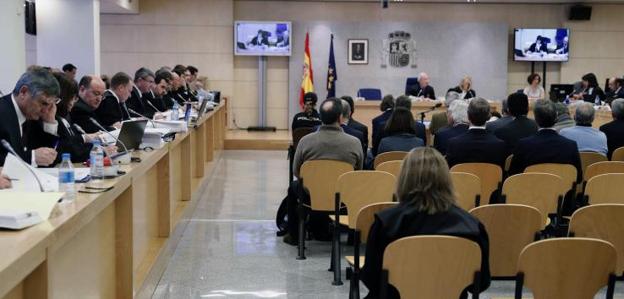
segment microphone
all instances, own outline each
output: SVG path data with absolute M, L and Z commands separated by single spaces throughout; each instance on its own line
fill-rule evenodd
M 437 107 L 438 108 L 442 106 L 442 103 L 436 103 L 435 105 L 428 109 L 424 111 L 420 112 L 421 119 L 421 123 L 424 123 L 425 116 L 426 114 L 435 111 Z
M 23 165 L 25 165 L 28 170 L 34 177 L 35 178 L 40 190 L 40 192 L 44 192 L 44 189 L 42 184 L 39 178 L 31 168 L 15 151 L 10 144 L 6 140 L 2 139 L 1 138 L 0 142 L 5 149 L 10 153 L 14 155 Z
M 74 123 L 73 125 L 72 123 L 72 127 L 74 127 L 80 134 L 87 135 L 87 133 L 78 125 Z
M 161 111 L 157 108 L 148 100 L 146 100 L 146 103 L 150 105 L 149 106 L 157 112 L 162 113 L 162 111 Z
M 118 143 L 122 145 L 124 151 L 116 155 L 112 156 L 111 157 L 112 162 L 116 162 L 118 164 L 130 164 L 131 160 L 130 154 L 126 146 L 120 139 L 116 137 L 107 130 L 93 118 L 89 116 L 89 119 L 94 125 L 117 141 Z
M 152 119 L 149 118 L 144 115 L 137 112 L 130 108 L 127 108 L 129 112 L 140 117 L 144 118 L 150 122 L 152 124 L 153 128 L 156 128 L 156 126 Z

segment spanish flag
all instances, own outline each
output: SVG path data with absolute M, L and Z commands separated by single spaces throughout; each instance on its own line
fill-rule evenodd
M 303 100 L 304 98 L 304 94 L 310 92 L 314 92 L 313 79 L 313 74 L 311 58 L 310 50 L 309 45 L 309 33 L 306 33 L 305 44 L 304 60 L 303 67 L 303 73 L 301 86 L 300 90 L 299 101 L 301 108 L 304 104 Z

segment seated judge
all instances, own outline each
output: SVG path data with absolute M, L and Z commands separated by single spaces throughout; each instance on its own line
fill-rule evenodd
M 427 98 L 432 100 L 436 100 L 434 88 L 429 85 L 430 78 L 427 73 L 421 72 L 418 77 L 418 84 L 413 85 L 409 90 L 408 95 L 413 96 L 419 98 Z
M 382 127 L 378 135 L 373 137 L 373 144 L 372 153 L 375 157 L 377 155 L 380 142 L 383 138 L 388 136 L 387 132 L 385 131 L 385 127 L 386 121 L 384 121 L 379 123 Z M 394 109 L 402 107 L 410 111 L 411 113 L 411 107 L 412 101 L 406 96 L 399 96 L 396 100 Z M 422 139 L 426 145 L 426 129 L 425 125 L 420 122 L 414 121 L 414 128 L 416 136 Z
M 604 91 L 600 88 L 595 73 L 588 73 L 583 76 L 581 82 L 582 86 L 582 90 L 578 93 L 573 94 L 572 98 L 576 100 L 581 100 L 592 103 L 597 104 L 601 104 L 606 98 Z
M 507 147 L 507 152 L 512 152 L 519 140 L 532 135 L 536 133 L 538 129 L 536 123 L 527 117 L 528 111 L 528 97 L 522 93 L 512 93 L 507 98 L 509 113 L 514 117 L 513 121 L 494 132 L 496 137 L 504 141 Z
M 490 132 L 494 133 L 495 132 L 502 127 L 503 127 L 513 121 L 513 116 L 509 113 L 508 102 L 507 104 L 507 99 L 503 99 L 501 102 L 501 113 L 502 113 L 501 117 L 493 121 L 489 121 L 486 125 L 486 129 Z
M 489 163 L 499 165 L 503 169 L 507 155 L 505 143 L 494 135 L 486 130 L 485 125 L 490 116 L 490 106 L 488 102 L 481 98 L 475 98 L 469 103 L 467 114 L 471 125 L 467 132 L 449 140 L 446 154 L 446 158 L 449 165 L 451 167 L 457 164 L 466 163 Z
M 467 101 L 453 101 L 447 110 L 446 114 L 448 122 L 450 126 L 441 129 L 436 132 L 434 139 L 434 148 L 444 155 L 446 155 L 448 141 L 453 138 L 462 135 L 467 132 L 469 128 L 469 124 L 467 111 L 469 105 Z
M 158 111 L 153 108 L 146 102 L 147 100 L 144 95 L 151 91 L 153 83 L 155 85 L 155 76 L 153 72 L 146 68 L 142 67 L 135 72 L 134 80 L 130 96 L 126 102 L 127 108 L 131 109 L 139 114 L 147 116 L 148 118 L 152 118 Z M 135 115 L 130 110 L 130 114 L 136 117 L 139 117 L 139 115 Z
M 522 173 L 526 167 L 537 164 L 548 163 L 569 164 L 574 166 L 577 170 L 577 182 L 582 182 L 582 171 L 580 157 L 576 142 L 559 135 L 553 128 L 556 121 L 556 112 L 554 103 L 548 100 L 541 100 L 536 102 L 533 111 L 537 123 L 539 127 L 538 132 L 529 137 L 519 140 L 514 151 L 509 172 L 512 175 Z
M 130 113 L 126 106 L 126 102 L 130 95 L 133 85 L 130 77 L 126 73 L 118 72 L 111 79 L 111 88 L 104 93 L 102 102 L 95 111 L 97 121 L 104 127 L 113 127 L 117 129 L 121 128 L 121 121 L 132 119 Z
M 529 84 L 528 86 L 524 88 L 523 93 L 527 96 L 530 101 L 533 101 L 545 99 L 545 92 L 544 88 L 540 85 L 541 81 L 541 76 L 535 73 L 532 74 L 527 77 L 527 81 Z
M 321 125 L 321 120 L 319 114 L 316 109 L 317 100 L 317 96 L 314 92 L 309 92 L 304 94 L 303 101 L 304 105 L 303 107 L 303 111 L 296 114 L 293 119 L 291 127 L 293 131 L 299 128 L 305 127 L 312 128 Z
M 151 86 L 150 92 L 144 95 L 146 98 L 146 103 L 151 107 L 158 112 L 164 112 L 170 109 L 173 103 L 169 100 L 165 98 L 169 90 L 172 79 L 171 73 L 165 69 L 160 68 L 155 74 L 155 84 Z
M 364 136 L 365 140 L 366 147 L 368 148 L 369 141 L 368 138 L 368 127 L 365 125 L 359 122 L 353 118 L 353 115 L 355 111 L 355 106 L 353 98 L 349 96 L 342 96 L 341 99 L 346 100 L 348 103 L 351 109 L 351 114 L 348 121 L 347 126 L 353 128 L 362 132 Z
M 595 112 L 593 104 L 585 102 L 576 106 L 575 114 L 574 119 L 575 117 L 576 126 L 565 128 L 560 131 L 560 135 L 576 142 L 580 152 L 596 152 L 607 156 L 608 152 L 607 142 L 607 138 L 605 134 L 597 129 L 593 128 L 592 124 L 594 120 Z
M 74 104 L 73 108 L 70 112 L 70 116 L 73 122 L 78 125 L 87 133 L 95 133 L 101 130 L 96 125 L 91 122 L 91 118 L 96 119 L 95 111 L 99 106 L 102 100 L 102 96 L 105 91 L 105 84 L 100 77 L 92 75 L 87 75 L 82 77 L 79 83 L 79 100 Z M 109 128 L 110 130 L 114 130 L 114 128 Z
M 399 107 L 394 109 L 392 114 L 386 124 L 384 129 L 386 133 L 387 137 L 382 138 L 379 145 L 378 154 L 394 151 L 403 151 L 408 152 L 415 148 L 425 146 L 424 140 L 416 136 L 414 123 L 415 121 L 411 112 L 403 107 Z
M 423 147 L 412 150 L 405 159 L 399 176 L 397 180 L 396 197 L 399 202 L 395 207 L 391 207 L 376 214 L 368 236 L 365 255 L 366 261 L 361 271 L 361 279 L 368 289 L 369 293 L 366 298 L 380 298 L 380 288 L 384 251 L 389 244 L 403 237 L 423 235 L 444 235 L 465 238 L 478 244 L 481 250 L 481 278 L 479 288 L 482 292 L 490 286 L 489 249 L 488 236 L 484 226 L 476 218 L 457 206 L 455 194 L 447 163 L 439 152 L 429 147 Z M 387 298 L 399 298 L 399 294 L 395 288 L 390 286 Z M 469 285 L 459 298 L 467 298 L 467 291 L 474 289 Z
M 605 101 L 610 104 L 612 101 L 618 98 L 624 98 L 624 79 L 622 78 L 613 77 L 609 79 L 608 84 L 608 90 L 605 94 Z
M 59 85 L 50 71 L 39 67 L 32 67 L 19 78 L 11 94 L 4 96 L 0 100 L 0 140 L 6 140 L 22 160 L 32 165 L 47 166 L 53 164 L 58 154 L 54 148 L 46 147 L 33 148 L 27 145 L 33 144 L 29 141 L 32 121 L 39 121 L 42 128 L 45 132 L 56 132 L 58 124 L 54 119 L 56 98 L 59 94 Z M 0 146 L 0 166 L 3 166 L 8 153 L 3 146 Z
M 614 151 L 620 147 L 624 146 L 624 99 L 615 99 L 611 104 L 612 116 L 613 120 L 610 122 L 601 126 L 599 130 L 606 134 L 607 139 L 608 149 L 608 156 L 610 160 Z
M 472 80 L 470 76 L 464 76 L 461 81 L 459 85 L 455 87 L 448 90 L 447 93 L 452 91 L 458 93 L 460 99 L 469 99 L 474 98 L 476 97 L 476 93 L 472 88 Z

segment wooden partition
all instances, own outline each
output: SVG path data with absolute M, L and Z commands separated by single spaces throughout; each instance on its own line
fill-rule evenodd
M 126 174 L 114 179 L 88 182 L 87 186 L 100 188 L 113 187 L 110 191 L 94 194 L 79 193 L 74 203 L 60 205 L 48 221 L 21 231 L 0 231 L 0 250 L 3 254 L 0 264 L 0 298 L 132 298 L 140 288 L 187 207 L 191 199 L 197 200 L 196 191 L 205 181 L 222 149 L 225 126 L 226 102 L 213 111 L 209 112 L 185 133 L 176 135 L 176 139 L 162 148 L 148 152 L 134 152 L 133 156 L 140 158 L 142 162 L 120 167 Z M 76 185 L 81 190 L 84 185 Z

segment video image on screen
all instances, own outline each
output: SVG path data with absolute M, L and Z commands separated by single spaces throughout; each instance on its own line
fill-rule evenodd
M 235 27 L 235 55 L 242 55 L 269 56 L 289 56 L 291 53 L 290 34 L 292 25 L 288 22 L 236 22 Z
M 515 29 L 514 60 L 519 61 L 568 61 L 569 57 L 569 30 L 566 28 L 557 28 L 553 29 Z

